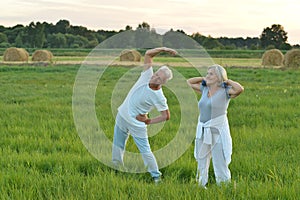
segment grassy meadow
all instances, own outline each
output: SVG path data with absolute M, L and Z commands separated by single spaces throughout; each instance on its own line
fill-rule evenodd
M 118 172 L 101 163 L 90 154 L 82 143 L 74 125 L 72 109 L 72 98 L 74 81 L 80 65 L 55 65 L 46 67 L 29 65 L 20 66 L 14 65 L 0 65 L 0 124 L 1 144 L 0 199 L 130 199 L 265 199 L 298 199 L 300 194 L 300 136 L 299 132 L 300 106 L 299 96 L 300 92 L 300 70 L 290 70 L 255 68 L 239 68 L 227 67 L 228 77 L 239 82 L 245 87 L 245 92 L 239 97 L 231 101 L 228 111 L 228 115 L 233 143 L 233 152 L 231 166 L 232 180 L 230 184 L 220 187 L 216 185 L 212 168 L 210 168 L 208 189 L 204 190 L 198 187 L 195 181 L 196 163 L 193 157 L 193 142 L 185 153 L 174 163 L 161 169 L 164 176 L 162 185 L 154 185 L 148 173 L 139 174 Z M 112 91 L 117 80 L 131 68 L 115 66 L 107 68 L 103 76 L 103 80 L 97 91 L 96 109 L 99 122 L 106 131 L 108 138 L 112 139 L 114 120 L 110 106 Z M 153 150 L 159 149 L 169 141 L 173 136 L 180 119 L 176 117 L 180 110 L 172 93 L 166 89 L 165 93 L 167 97 L 172 117 L 158 135 L 150 138 L 150 142 Z M 195 68 L 177 67 L 176 69 L 187 78 L 197 75 Z M 137 151 L 135 145 L 129 139 L 127 150 Z
M 226 67 L 234 66 L 245 67 L 261 67 L 262 62 L 261 60 L 262 56 L 265 51 L 263 50 L 206 50 L 209 56 L 211 56 L 214 62 Z M 55 55 L 51 62 L 55 65 L 75 64 L 81 64 L 92 50 L 93 49 L 50 49 L 50 51 Z M 160 61 L 165 64 L 166 62 L 171 64 L 180 62 L 182 64 L 184 61 L 182 57 L 170 57 L 160 57 Z M 199 50 L 182 50 L 182 54 L 189 56 L 199 56 Z M 26 49 L 30 55 L 28 61 L 29 64 L 33 64 L 31 60 L 32 60 L 32 56 L 31 56 L 36 49 L 32 49 L 28 48 L 30 49 Z M 4 48 L 0 48 L 0 56 L 4 53 L 6 49 Z M 142 55 L 145 53 L 145 49 L 139 49 L 139 51 Z M 105 60 L 106 51 L 101 51 L 101 56 L 102 54 Z M 0 63 L 8 64 L 3 61 L 2 55 L 0 58 Z M 117 54 L 123 50 L 121 49 L 115 49 L 112 51 L 117 51 Z M 282 52 L 285 53 L 285 51 Z M 108 59 L 111 60 L 111 58 Z

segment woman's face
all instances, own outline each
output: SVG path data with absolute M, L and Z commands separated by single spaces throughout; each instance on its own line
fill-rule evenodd
M 207 74 L 205 78 L 206 79 L 206 83 L 207 85 L 211 85 L 218 84 L 219 82 L 218 76 L 217 75 L 215 71 L 215 69 L 209 69 L 207 72 Z

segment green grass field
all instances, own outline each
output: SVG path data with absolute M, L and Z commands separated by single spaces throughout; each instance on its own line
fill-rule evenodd
M 157 186 L 153 184 L 149 174 L 145 173 L 139 174 L 116 172 L 100 162 L 91 155 L 82 143 L 75 128 L 72 110 L 72 98 L 74 81 L 80 65 L 29 66 L 0 65 L 0 90 L 1 94 L 0 105 L 1 154 L 0 189 L 0 199 L 164 199 L 298 199 L 300 192 L 300 137 L 299 133 L 300 105 L 299 97 L 300 91 L 300 70 L 290 70 L 247 68 L 227 68 L 229 78 L 239 81 L 245 88 L 245 92 L 239 97 L 231 101 L 228 114 L 233 142 L 233 153 L 230 167 L 232 175 L 232 181 L 229 185 L 221 187 L 216 185 L 212 169 L 210 169 L 210 178 L 207 191 L 199 188 L 195 182 L 196 162 L 193 157 L 193 145 L 174 163 L 160 170 L 164 173 L 163 183 Z M 97 91 L 96 109 L 99 122 L 108 133 L 108 137 L 112 139 L 114 120 L 110 110 L 111 94 L 116 82 L 129 67 L 109 67 L 103 75 L 103 80 Z M 168 142 L 179 123 L 177 102 L 170 91 L 165 91 L 173 118 L 169 121 L 161 132 L 150 140 L 153 149 L 159 149 Z M 196 75 L 195 68 L 175 68 L 187 78 Z M 128 145 L 128 150 L 136 151 L 133 141 L 129 140 Z
M 181 56 L 193 57 L 204 56 L 203 60 L 207 58 L 212 58 L 214 62 L 226 67 L 228 66 L 243 67 L 261 67 L 262 61 L 261 59 L 264 52 L 264 50 L 208 50 L 201 53 L 200 54 L 198 49 L 195 50 L 179 50 L 182 55 L 179 57 L 172 57 L 166 56 L 167 54 L 164 56 L 156 58 L 157 62 L 167 63 L 171 65 L 178 63 L 182 64 L 186 61 Z M 52 60 L 53 64 L 57 65 L 72 64 L 81 64 L 86 58 L 93 49 L 49 49 L 53 54 L 54 56 Z M 118 52 L 120 52 L 124 49 L 114 49 L 106 52 L 107 50 L 99 48 L 99 49 L 105 60 L 108 52 L 112 53 L 112 55 L 118 55 Z M 36 49 L 26 49 L 30 55 L 28 61 L 29 64 L 34 64 L 31 57 L 33 53 Z M 4 48 L 0 48 L 0 64 L 2 63 L 8 64 L 3 61 L 3 55 L 6 49 Z M 144 49 L 139 49 L 140 53 L 143 55 L 146 50 Z M 113 60 L 110 57 L 109 60 Z
M 236 67 L 249 67 L 254 68 L 252 67 L 258 68 L 262 67 L 262 62 L 260 58 L 212 58 L 213 62 L 217 63 L 225 67 L 233 66 Z M 66 65 L 64 64 L 71 65 L 69 64 L 76 65 L 81 64 L 85 59 L 87 57 L 83 56 L 55 56 L 51 62 L 55 65 Z M 174 58 L 169 58 L 160 57 L 157 61 L 162 63 L 166 63 L 169 65 L 174 66 L 178 66 L 187 65 L 186 61 L 179 57 Z M 38 63 L 32 62 L 30 57 L 28 63 L 20 62 L 19 64 L 37 65 L 41 63 Z M 0 64 L 11 64 L 3 61 L 1 57 L 0 58 Z M 110 61 L 113 59 L 109 58 L 105 59 Z M 203 60 L 208 60 L 208 58 L 203 58 Z M 139 62 L 142 63 L 143 61 Z

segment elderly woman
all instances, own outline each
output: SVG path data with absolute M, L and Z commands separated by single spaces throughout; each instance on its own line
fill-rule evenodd
M 208 172 L 211 158 L 212 158 L 213 166 L 217 184 L 224 182 L 229 182 L 231 178 L 231 174 L 228 167 L 231 161 L 232 143 L 227 116 L 227 109 L 231 98 L 235 98 L 243 92 L 244 88 L 239 83 L 227 78 L 226 70 L 221 65 L 213 65 L 208 68 L 207 75 L 204 77 L 195 77 L 187 80 L 188 85 L 197 92 L 201 93 L 201 98 L 198 104 L 200 112 L 196 133 L 194 156 L 198 163 L 197 172 L 197 180 L 200 186 L 206 187 L 208 180 Z

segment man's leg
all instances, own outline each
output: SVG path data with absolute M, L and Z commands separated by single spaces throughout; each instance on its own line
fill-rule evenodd
M 151 175 L 153 178 L 157 178 L 161 176 L 161 172 L 160 172 L 158 167 L 157 162 L 151 150 L 148 138 L 134 137 L 133 138 L 139 150 L 142 155 L 143 160 L 145 165 L 148 169 L 148 171 Z
M 124 166 L 123 158 L 124 156 L 125 146 L 129 136 L 126 132 L 122 130 L 116 125 L 115 124 L 114 131 L 114 135 L 112 151 L 112 160 L 113 164 L 117 167 L 121 165 L 122 166 Z

